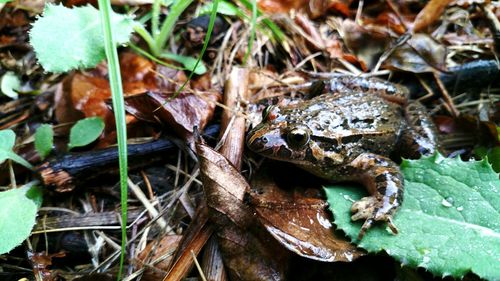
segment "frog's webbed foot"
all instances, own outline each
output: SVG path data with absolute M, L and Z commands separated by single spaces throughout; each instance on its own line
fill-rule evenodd
M 363 183 L 371 194 L 371 196 L 365 197 L 358 201 L 353 203 L 351 209 L 352 215 L 351 220 L 357 220 L 364 219 L 365 221 L 358 236 L 359 241 L 363 237 L 367 230 L 376 222 L 386 222 L 395 235 L 398 231 L 392 221 L 392 217 L 402 202 L 403 188 L 403 180 L 402 175 L 396 163 L 389 159 L 379 155 L 368 153 L 362 153 L 348 166 L 354 170 L 354 174 L 359 177 L 357 180 Z
M 365 220 L 360 231 L 358 235 L 358 240 L 361 240 L 364 235 L 369 228 L 374 224 L 372 223 L 379 221 L 386 222 L 393 233 L 395 234 L 399 233 L 396 227 L 392 221 L 393 212 L 389 213 L 385 212 L 379 208 L 379 200 L 373 196 L 369 196 L 363 198 L 360 200 L 353 203 L 351 209 L 352 214 L 351 219 L 355 221 L 363 219 Z

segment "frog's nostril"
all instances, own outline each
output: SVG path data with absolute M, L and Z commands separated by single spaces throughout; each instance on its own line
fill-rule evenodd
M 258 152 L 262 152 L 266 147 L 266 145 L 269 141 L 268 137 L 262 136 L 252 140 L 249 144 L 250 148 L 255 151 Z

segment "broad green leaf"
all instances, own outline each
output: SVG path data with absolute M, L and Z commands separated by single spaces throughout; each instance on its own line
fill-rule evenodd
M 18 95 L 17 91 L 19 90 L 21 86 L 21 82 L 19 78 L 16 76 L 14 72 L 8 71 L 2 77 L 0 81 L 0 87 L 1 93 L 11 98 L 16 99 L 17 99 Z
M 70 149 L 77 147 L 85 146 L 91 143 L 97 139 L 101 134 L 105 126 L 103 120 L 99 117 L 91 117 L 89 118 L 83 119 L 79 121 L 71 128 L 70 135 L 70 140 L 68 146 L 69 150 Z
M 0 2 L 1 4 L 10 2 L 13 0 L 0 0 Z
M 38 207 L 41 205 L 42 197 L 41 189 L 34 187 L 23 187 L 21 188 L 13 189 L 6 191 L 0 193 L 0 255 L 9 252 L 28 238 L 35 223 Z
M 171 53 L 162 53 L 161 57 L 164 58 L 168 59 L 181 63 L 187 70 L 191 71 L 194 69 L 194 73 L 198 75 L 200 75 L 204 74 L 207 70 L 203 63 L 201 62 L 197 65 L 196 65 L 197 61 L 197 59 L 191 57 L 179 55 Z M 196 66 L 196 69 L 193 68 Z
M 14 132 L 11 130 L 0 130 L 0 164 L 2 164 L 5 160 L 10 159 L 24 166 L 29 169 L 32 169 L 32 165 L 21 157 L 16 154 L 13 152 L 13 148 L 15 144 L 15 140 L 16 136 Z
M 405 179 L 405 195 L 403 204 L 393 220 L 399 230 L 399 234 L 393 235 L 379 224 L 370 229 L 359 243 L 359 246 L 371 252 L 385 251 L 403 264 L 415 267 L 424 267 L 435 275 L 461 277 L 470 271 L 487 280 L 500 280 L 500 180 L 487 161 L 464 162 L 459 159 L 445 159 L 440 154 L 418 160 L 404 160 L 401 166 Z M 335 222 L 340 229 L 344 230 L 349 237 L 356 239 L 362 222 L 354 223 L 350 220 L 350 208 L 353 200 L 358 200 L 364 196 L 364 189 L 345 186 L 326 187 L 329 205 L 334 215 Z
M 217 13 L 229 16 L 241 16 L 243 13 L 238 7 L 231 3 L 227 1 L 220 1 L 217 9 Z M 208 2 L 207 4 L 203 5 L 199 12 L 199 15 L 208 14 L 212 11 L 213 7 L 213 2 Z
M 57 72 L 66 72 L 73 69 L 93 67 L 105 59 L 104 41 L 101 29 L 99 13 L 95 8 L 91 6 L 68 8 L 61 5 L 57 5 L 47 4 L 45 8 L 42 16 L 37 19 L 32 28 L 30 34 L 30 42 L 36 52 L 39 61 L 46 71 Z M 139 24 L 127 16 L 113 13 L 112 18 L 113 29 L 116 41 L 119 44 L 127 43 L 133 30 L 134 24 Z
M 49 155 L 52 149 L 53 145 L 53 130 L 51 125 L 47 124 L 43 124 L 37 129 L 34 138 L 35 136 L 35 148 L 40 155 L 43 160 L 47 155 Z

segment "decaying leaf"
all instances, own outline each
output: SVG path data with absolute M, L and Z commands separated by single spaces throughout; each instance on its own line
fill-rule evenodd
M 404 44 L 395 50 L 385 63 L 385 66 L 391 69 L 394 69 L 417 73 L 431 72 L 437 70 L 445 70 L 446 66 L 445 62 L 446 56 L 446 47 L 436 42 L 431 36 L 420 33 L 419 34 L 415 34 Z
M 352 261 L 364 253 L 347 241 L 341 233 L 335 232 L 334 226 L 328 221 L 332 219 L 326 209 L 328 203 L 322 198 L 320 186 L 310 189 L 292 185 L 280 188 L 269 173 L 274 170 L 268 166 L 260 169 L 252 182 L 252 188 L 250 194 L 251 202 L 255 209 L 259 220 L 271 235 L 275 238 L 284 246 L 290 250 L 302 256 L 312 259 L 329 262 L 336 261 Z
M 253 216 L 253 210 L 243 202 L 244 196 L 249 187 L 245 180 L 233 166 L 223 157 L 208 146 L 198 143 L 196 147 L 200 161 L 200 170 L 211 219 L 218 228 L 217 234 L 221 248 L 225 247 L 227 254 L 224 258 L 226 268 L 232 280 L 284 280 L 284 274 L 289 253 L 263 230 Z
M 149 122 L 160 122 L 173 128 L 181 137 L 190 138 L 194 125 L 202 130 L 212 116 L 215 107 L 215 103 L 220 97 L 219 92 L 200 93 L 187 85 L 186 90 L 180 93 L 174 98 L 174 94 L 187 79 L 186 75 L 181 71 L 159 66 L 146 59 L 131 53 L 121 53 L 120 61 L 124 92 L 126 99 L 126 110 L 133 116 L 128 116 L 127 120 L 128 124 L 137 122 L 134 117 Z M 111 97 L 109 85 L 106 77 L 107 71 L 103 65 L 89 72 L 77 72 L 66 79 L 56 94 L 56 116 L 59 123 L 67 123 L 74 122 L 84 117 L 98 116 L 105 120 L 107 131 L 114 127 L 114 117 L 109 104 Z M 197 82 L 205 88 L 210 87 L 203 83 Z

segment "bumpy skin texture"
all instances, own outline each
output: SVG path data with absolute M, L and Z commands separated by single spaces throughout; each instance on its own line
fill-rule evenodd
M 362 183 L 372 195 L 352 204 L 352 220 L 365 219 L 359 236 L 359 240 L 375 221 L 386 221 L 395 234 L 398 230 L 392 223 L 392 217 L 403 200 L 403 178 L 397 164 L 388 157 L 396 153 L 406 156 L 413 157 L 434 152 L 437 148 L 437 140 L 434 135 L 435 128 L 421 105 L 416 103 L 406 104 L 406 91 L 398 86 L 376 79 L 349 78 L 332 80 L 325 83 L 326 92 L 313 98 L 285 108 L 267 108 L 263 115 L 263 121 L 248 134 L 247 143 L 250 149 L 266 157 L 294 163 L 300 167 L 320 177 L 333 182 L 353 181 Z

